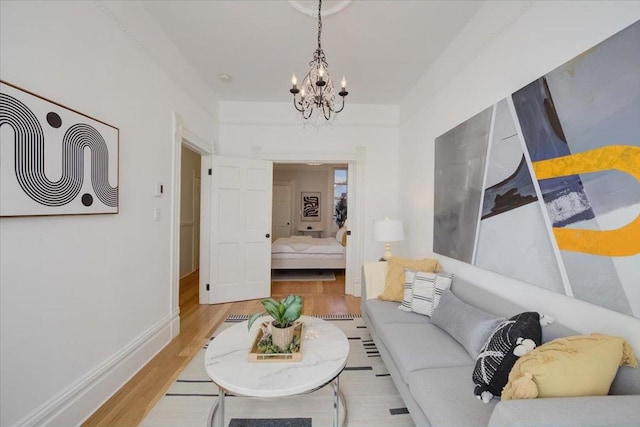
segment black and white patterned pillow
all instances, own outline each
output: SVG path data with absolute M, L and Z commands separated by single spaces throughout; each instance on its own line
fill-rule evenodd
M 504 387 L 507 383 L 509 374 L 517 359 L 541 344 L 542 332 L 539 312 L 524 312 L 500 323 L 492 333 L 482 347 L 478 356 L 473 374 L 473 381 L 476 386 L 474 392 L 477 397 L 487 404 L 493 396 L 500 396 Z
M 398 307 L 399 309 L 407 312 L 411 312 L 411 305 L 413 290 L 413 286 L 416 274 L 416 271 L 405 267 L 404 270 L 405 277 L 404 286 L 404 290 L 403 299 L 400 306 Z
M 453 278 L 453 274 L 444 273 L 416 272 L 413 284 L 411 306 L 411 311 L 424 315 L 431 316 L 434 310 L 438 305 L 443 292 L 451 287 Z

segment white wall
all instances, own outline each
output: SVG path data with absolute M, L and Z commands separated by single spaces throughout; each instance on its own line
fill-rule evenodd
M 400 211 L 405 221 L 407 239 L 403 250 L 414 257 L 432 255 L 433 226 L 434 146 L 435 138 L 523 86 L 640 19 L 640 1 L 505 2 L 487 2 L 465 29 L 447 49 L 400 106 L 400 195 Z M 573 328 L 584 333 L 598 331 L 625 336 L 636 349 L 640 349 L 640 320 L 548 291 L 438 255 L 446 269 L 461 277 L 477 282 L 531 309 L 540 309 Z
M 280 159 L 296 159 L 308 161 L 327 161 L 329 156 L 351 155 L 358 152 L 363 154 L 362 193 L 354 197 L 363 197 L 363 219 L 358 237 L 356 232 L 350 239 L 359 239 L 363 248 L 363 259 L 369 261 L 378 259 L 383 252 L 383 244 L 372 240 L 373 221 L 377 219 L 398 216 L 398 106 L 352 105 L 348 104 L 332 126 L 319 128 L 304 127 L 290 103 L 257 103 L 220 102 L 219 154 L 226 156 L 251 157 L 263 157 L 272 155 Z M 349 181 L 349 198 L 351 203 L 355 189 Z M 350 221 L 350 228 L 358 226 Z M 331 158 L 331 163 L 336 163 L 335 158 Z
M 0 277 L 1 379 L 0 424 L 75 425 L 82 421 L 171 339 L 171 323 L 175 315 L 170 273 L 170 219 L 173 124 L 173 113 L 179 111 L 189 129 L 211 142 L 215 135 L 215 98 L 191 78 L 191 90 L 185 91 L 154 61 L 141 42 L 99 2 L 4 2 L 0 3 L 0 78 L 108 123 L 119 128 L 119 162 L 120 214 L 112 215 L 0 218 Z M 167 195 L 157 199 L 153 193 L 155 182 L 164 182 Z M 160 221 L 153 222 L 152 208 L 161 208 Z M 137 32 L 145 29 L 145 21 L 138 20 Z M 201 93 L 200 99 L 186 93 Z

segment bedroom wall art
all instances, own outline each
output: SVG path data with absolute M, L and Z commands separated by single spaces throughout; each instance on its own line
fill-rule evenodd
M 320 204 L 321 192 L 301 192 L 301 221 L 321 221 Z
M 25 216 L 118 213 L 118 159 L 119 129 L 0 80 L 0 216 Z
M 640 317 L 640 48 L 640 21 L 543 76 L 437 138 L 435 148 L 434 251 L 453 258 L 629 315 Z

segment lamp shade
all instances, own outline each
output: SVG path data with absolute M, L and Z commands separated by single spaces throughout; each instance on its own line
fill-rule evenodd
M 386 242 L 400 241 L 404 240 L 404 235 L 402 222 L 399 220 L 393 220 L 386 218 L 382 220 L 378 220 L 374 222 L 374 230 L 373 237 L 375 241 Z

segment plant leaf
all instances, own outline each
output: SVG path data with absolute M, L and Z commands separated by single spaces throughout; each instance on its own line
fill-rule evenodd
M 253 323 L 259 318 L 263 316 L 267 312 L 263 312 L 254 314 L 249 318 L 248 323 L 248 330 L 250 330 Z
M 281 301 L 282 304 L 284 304 L 286 308 L 287 307 L 296 300 L 294 295 L 290 295 Z
M 279 304 L 281 305 L 278 305 L 278 320 L 284 320 L 284 314 L 286 310 L 285 306 L 283 304 Z
M 272 317 L 277 318 L 278 308 L 279 304 L 274 300 L 270 298 L 268 298 L 261 301 L 261 302 L 265 309 Z
M 283 316 L 283 317 L 288 323 L 292 323 L 300 317 L 302 309 L 302 304 L 301 304 L 297 302 L 293 302 L 286 310 Z

